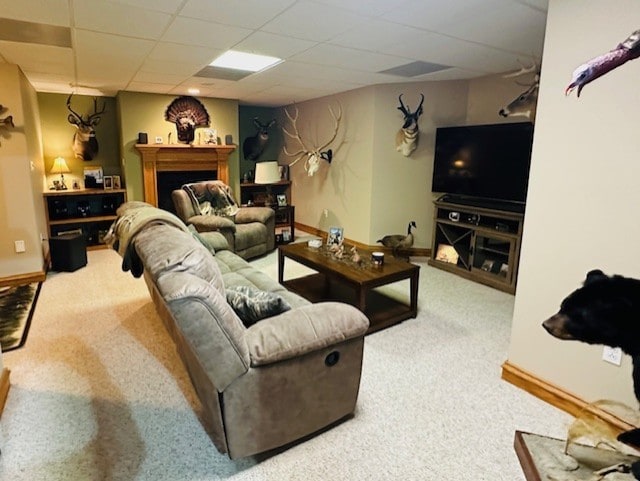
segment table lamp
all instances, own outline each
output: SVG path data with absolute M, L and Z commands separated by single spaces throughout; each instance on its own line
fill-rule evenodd
M 254 184 L 266 184 L 266 194 L 265 205 L 270 206 L 275 204 L 271 188 L 271 185 L 280 181 L 280 174 L 277 161 L 265 161 L 256 163 L 255 176 Z
M 67 190 L 64 179 L 64 173 L 69 173 L 71 172 L 69 168 L 66 163 L 65 159 L 61 157 L 57 157 L 54 161 L 53 165 L 49 173 L 56 174 L 60 173 L 60 183 L 56 186 L 56 190 Z

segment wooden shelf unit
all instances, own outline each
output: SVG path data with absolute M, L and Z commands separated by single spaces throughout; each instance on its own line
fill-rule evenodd
M 107 190 L 103 189 L 80 189 L 76 190 L 48 191 L 43 193 L 49 239 L 63 233 L 80 229 L 84 237 L 88 250 L 106 248 L 102 238 L 116 218 L 116 210 L 122 203 L 126 202 L 126 189 Z
M 432 257 L 428 260 L 429 265 L 449 271 L 470 279 L 510 293 L 515 293 L 524 215 L 518 212 L 503 211 L 495 209 L 457 204 L 435 200 L 434 229 L 432 247 Z M 441 253 L 447 248 L 450 254 L 446 261 Z
M 287 201 L 287 205 L 283 206 L 271 205 L 276 214 L 275 225 L 276 245 L 285 244 L 293 241 L 294 237 L 295 207 L 290 205 L 291 199 L 291 182 L 288 180 L 282 180 L 276 183 L 270 184 L 240 183 L 240 201 L 243 206 L 251 203 L 258 206 L 265 205 L 268 190 L 270 190 L 273 197 L 275 203 L 277 194 L 285 194 Z M 288 236 L 283 233 L 288 231 Z

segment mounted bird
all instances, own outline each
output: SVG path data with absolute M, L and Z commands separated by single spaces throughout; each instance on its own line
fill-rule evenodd
M 413 245 L 414 239 L 412 229 L 417 227 L 415 221 L 411 221 L 408 225 L 406 235 L 400 234 L 387 235 L 380 239 L 375 242 L 377 242 L 388 248 L 391 248 L 394 256 L 396 256 L 398 251 L 404 249 L 408 249 Z
M 577 96 L 579 97 L 582 89 L 589 83 L 623 64 L 640 56 L 640 30 L 636 30 L 626 39 L 612 50 L 606 53 L 596 57 L 581 65 L 573 72 L 571 83 L 565 88 L 565 95 L 569 95 L 573 90 L 577 88 Z

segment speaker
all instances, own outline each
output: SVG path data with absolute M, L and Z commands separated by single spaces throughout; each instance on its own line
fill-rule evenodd
M 140 132 L 139 134 L 138 132 L 138 144 L 147 144 L 148 142 L 148 134 L 144 132 Z
M 225 145 L 232 145 L 233 143 L 233 139 L 231 134 L 227 134 L 225 137 Z
M 70 234 L 53 237 L 49 240 L 52 271 L 62 271 L 71 272 L 83 267 L 87 264 L 86 244 L 82 234 Z

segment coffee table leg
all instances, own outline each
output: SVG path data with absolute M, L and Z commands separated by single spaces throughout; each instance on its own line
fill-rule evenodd
M 413 318 L 417 317 L 418 303 L 418 292 L 419 276 L 419 272 L 417 269 L 414 274 L 411 275 L 410 282 L 410 305 L 411 313 Z
M 360 287 L 356 289 L 357 302 L 357 306 L 360 311 L 361 309 L 361 312 L 365 313 L 366 309 L 366 296 L 367 292 L 365 288 Z
M 281 250 L 278 250 L 278 282 L 283 285 L 284 273 L 284 260 L 285 258 Z

